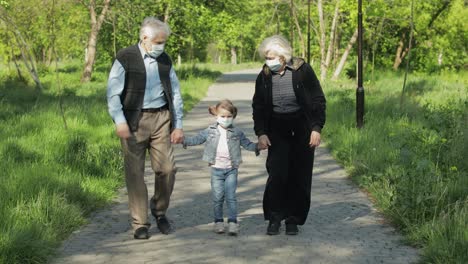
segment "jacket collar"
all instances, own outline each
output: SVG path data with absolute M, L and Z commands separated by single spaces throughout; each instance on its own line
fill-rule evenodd
M 209 128 L 212 129 L 217 129 L 218 123 L 214 123 L 210 125 Z M 232 125 L 226 129 L 231 132 L 234 130 L 234 126 Z

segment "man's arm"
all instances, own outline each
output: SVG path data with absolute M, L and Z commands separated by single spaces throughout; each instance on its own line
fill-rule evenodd
M 180 84 L 177 76 L 173 67 L 171 67 L 170 74 L 171 85 L 172 89 L 173 99 L 174 110 L 175 114 L 174 119 L 174 128 L 178 129 L 182 129 L 183 107 L 183 102 L 180 89 Z
M 173 97 L 174 113 L 174 130 L 171 134 L 171 143 L 182 143 L 184 138 L 182 127 L 183 109 L 183 102 L 180 89 L 180 84 L 176 74 L 172 66 L 170 72 L 170 77 Z
M 122 93 L 124 88 L 125 78 L 125 71 L 123 67 L 119 61 L 115 60 L 109 75 L 107 89 L 107 95 L 108 111 L 112 118 L 116 126 L 116 131 L 117 135 L 121 138 L 127 138 L 131 136 L 130 131 L 125 117 L 122 109 L 122 105 L 120 97 Z

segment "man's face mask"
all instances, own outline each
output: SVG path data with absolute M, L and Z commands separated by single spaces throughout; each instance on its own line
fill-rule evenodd
M 158 57 L 164 52 L 164 48 L 165 44 L 161 44 L 155 45 L 156 44 L 151 44 L 151 50 L 147 52 L 149 56 L 154 57 L 152 58 L 156 58 Z
M 265 62 L 268 67 L 269 67 L 272 72 L 277 72 L 281 69 L 282 65 L 279 58 L 275 58 L 277 59 L 267 60 Z

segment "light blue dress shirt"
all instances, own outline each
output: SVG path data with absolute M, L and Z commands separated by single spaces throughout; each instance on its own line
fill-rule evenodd
M 143 108 L 158 108 L 163 106 L 167 103 L 163 92 L 163 88 L 160 80 L 157 61 L 146 53 L 139 43 L 138 46 L 145 64 L 146 74 L 146 82 L 143 106 Z M 119 61 L 115 60 L 109 75 L 107 89 L 108 111 L 117 126 L 117 124 L 127 123 L 123 111 L 123 107 L 120 98 L 124 88 L 125 80 L 125 70 Z M 183 103 L 180 88 L 180 83 L 172 66 L 170 72 L 170 79 L 172 88 L 174 111 L 174 128 L 182 129 L 183 107 Z

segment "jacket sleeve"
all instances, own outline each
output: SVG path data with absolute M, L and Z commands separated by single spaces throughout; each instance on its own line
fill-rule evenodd
M 249 151 L 251 151 L 255 152 L 256 156 L 260 155 L 259 154 L 258 144 L 250 141 L 245 135 L 242 131 L 239 130 L 240 140 L 240 145 L 245 149 Z
M 206 141 L 208 132 L 208 129 L 205 129 L 201 131 L 195 136 L 187 137 L 184 138 L 183 147 L 185 148 L 188 146 L 193 146 L 202 144 Z
M 265 123 L 265 110 L 264 85 L 264 81 L 261 72 L 256 79 L 255 90 L 252 101 L 253 116 L 254 126 L 255 135 L 260 136 L 266 134 Z
M 305 77 L 304 87 L 306 99 L 310 113 L 309 118 L 309 126 L 311 127 L 312 131 L 316 131 L 320 133 L 325 124 L 326 118 L 326 99 L 319 81 L 315 73 L 309 64 L 305 63 L 304 65 L 305 69 Z

